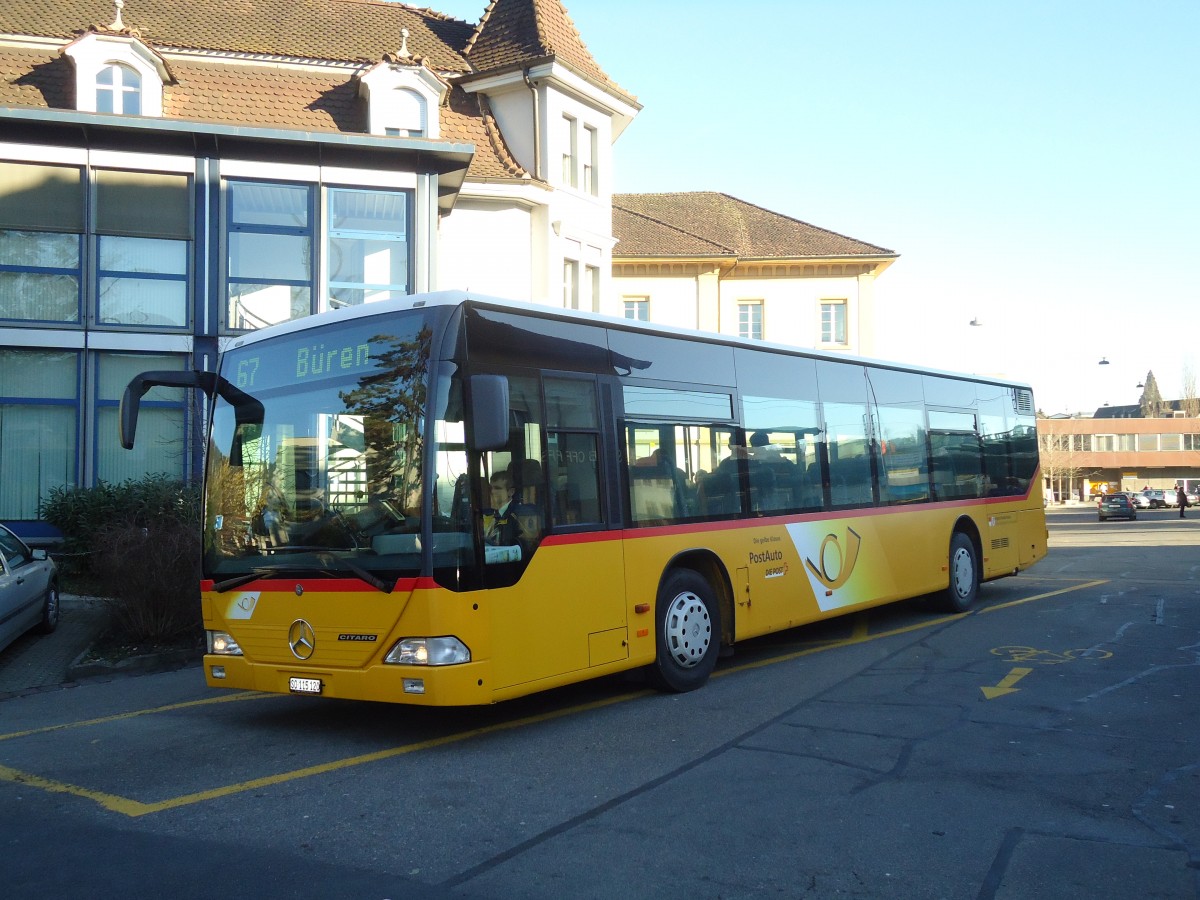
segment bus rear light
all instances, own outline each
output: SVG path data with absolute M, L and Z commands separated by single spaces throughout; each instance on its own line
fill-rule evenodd
M 227 633 L 219 631 L 206 631 L 208 653 L 214 655 L 242 656 L 243 652 L 235 639 Z
M 405 638 L 397 642 L 385 658 L 384 662 L 391 664 L 432 666 L 453 665 L 469 662 L 471 658 L 470 650 L 458 638 L 451 636 L 428 638 Z

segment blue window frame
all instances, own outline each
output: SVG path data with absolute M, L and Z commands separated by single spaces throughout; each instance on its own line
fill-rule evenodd
M 81 235 L 32 231 L 0 230 L 0 318 L 30 323 L 80 324 L 81 319 Z
M 307 316 L 313 312 L 314 278 L 314 234 L 315 230 L 314 185 L 242 181 L 226 182 L 228 249 L 226 327 L 232 330 L 247 330 Z
M 82 296 L 83 236 L 85 232 L 85 181 L 81 167 L 38 163 L 0 161 L 0 320 L 25 323 L 53 323 L 63 326 L 82 326 Z
M 37 520 L 41 502 L 53 488 L 72 487 L 79 483 L 78 454 L 80 423 L 80 353 L 76 351 L 11 348 L 0 348 L 0 445 L 4 450 L 5 471 L 20 474 L 14 477 L 0 479 L 0 519 Z
M 342 188 L 329 188 L 327 192 L 328 226 L 328 302 L 332 309 L 401 296 L 408 294 L 409 246 L 407 232 L 409 192 Z
M 98 237 L 98 322 L 103 325 L 128 325 L 144 327 L 186 327 L 189 322 L 189 257 L 190 245 L 187 241 L 104 235 Z
M 158 387 L 152 388 L 141 401 L 138 425 L 138 439 L 132 451 L 120 447 L 117 424 L 120 398 L 131 378 L 140 372 L 150 370 L 184 370 L 189 363 L 186 355 L 107 352 L 92 353 L 90 362 L 95 388 L 95 425 L 92 436 L 96 480 L 115 484 L 153 474 L 161 473 L 182 480 L 188 472 L 188 418 L 187 397 L 183 389 Z

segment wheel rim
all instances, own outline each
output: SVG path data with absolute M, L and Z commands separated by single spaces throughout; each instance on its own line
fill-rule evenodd
M 972 560 L 970 552 L 965 547 L 958 547 L 954 553 L 951 562 L 951 573 L 954 590 L 959 597 L 964 598 L 970 595 L 974 585 L 974 573 Z
M 663 625 L 663 634 L 668 652 L 675 663 L 681 667 L 689 669 L 699 664 L 707 653 L 712 641 L 712 627 L 711 618 L 704 602 L 696 593 L 684 592 L 675 597 L 668 608 Z

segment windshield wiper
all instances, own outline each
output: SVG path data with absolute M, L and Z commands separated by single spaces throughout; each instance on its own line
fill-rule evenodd
M 341 560 L 340 562 L 356 576 L 369 585 L 386 594 L 390 594 L 393 590 L 395 585 L 395 580 L 390 585 L 369 571 L 350 560 Z
M 214 592 L 221 593 L 265 577 L 288 575 L 298 577 L 309 575 L 334 576 L 348 571 L 370 586 L 388 595 L 394 590 L 395 582 L 389 584 L 366 569 L 349 560 L 323 560 L 321 567 L 308 567 L 284 565 L 255 567 L 252 572 L 239 575 L 223 581 L 214 583 L 213 588 Z M 275 548 L 279 549 L 302 549 L 300 548 Z M 330 566 L 330 562 L 337 563 Z
M 218 593 L 222 593 L 250 582 L 258 579 L 262 577 L 262 573 L 257 571 L 247 574 L 240 575 L 220 582 L 213 583 L 213 590 Z

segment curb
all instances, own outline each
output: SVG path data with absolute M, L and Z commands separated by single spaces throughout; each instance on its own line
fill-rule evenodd
M 128 674 L 132 675 L 168 671 L 199 664 L 203 659 L 204 651 L 200 649 L 184 649 L 160 651 L 111 661 L 94 659 L 84 662 L 91 651 L 89 646 L 67 667 L 66 677 L 68 681 L 76 681 L 85 678 L 108 675 Z

